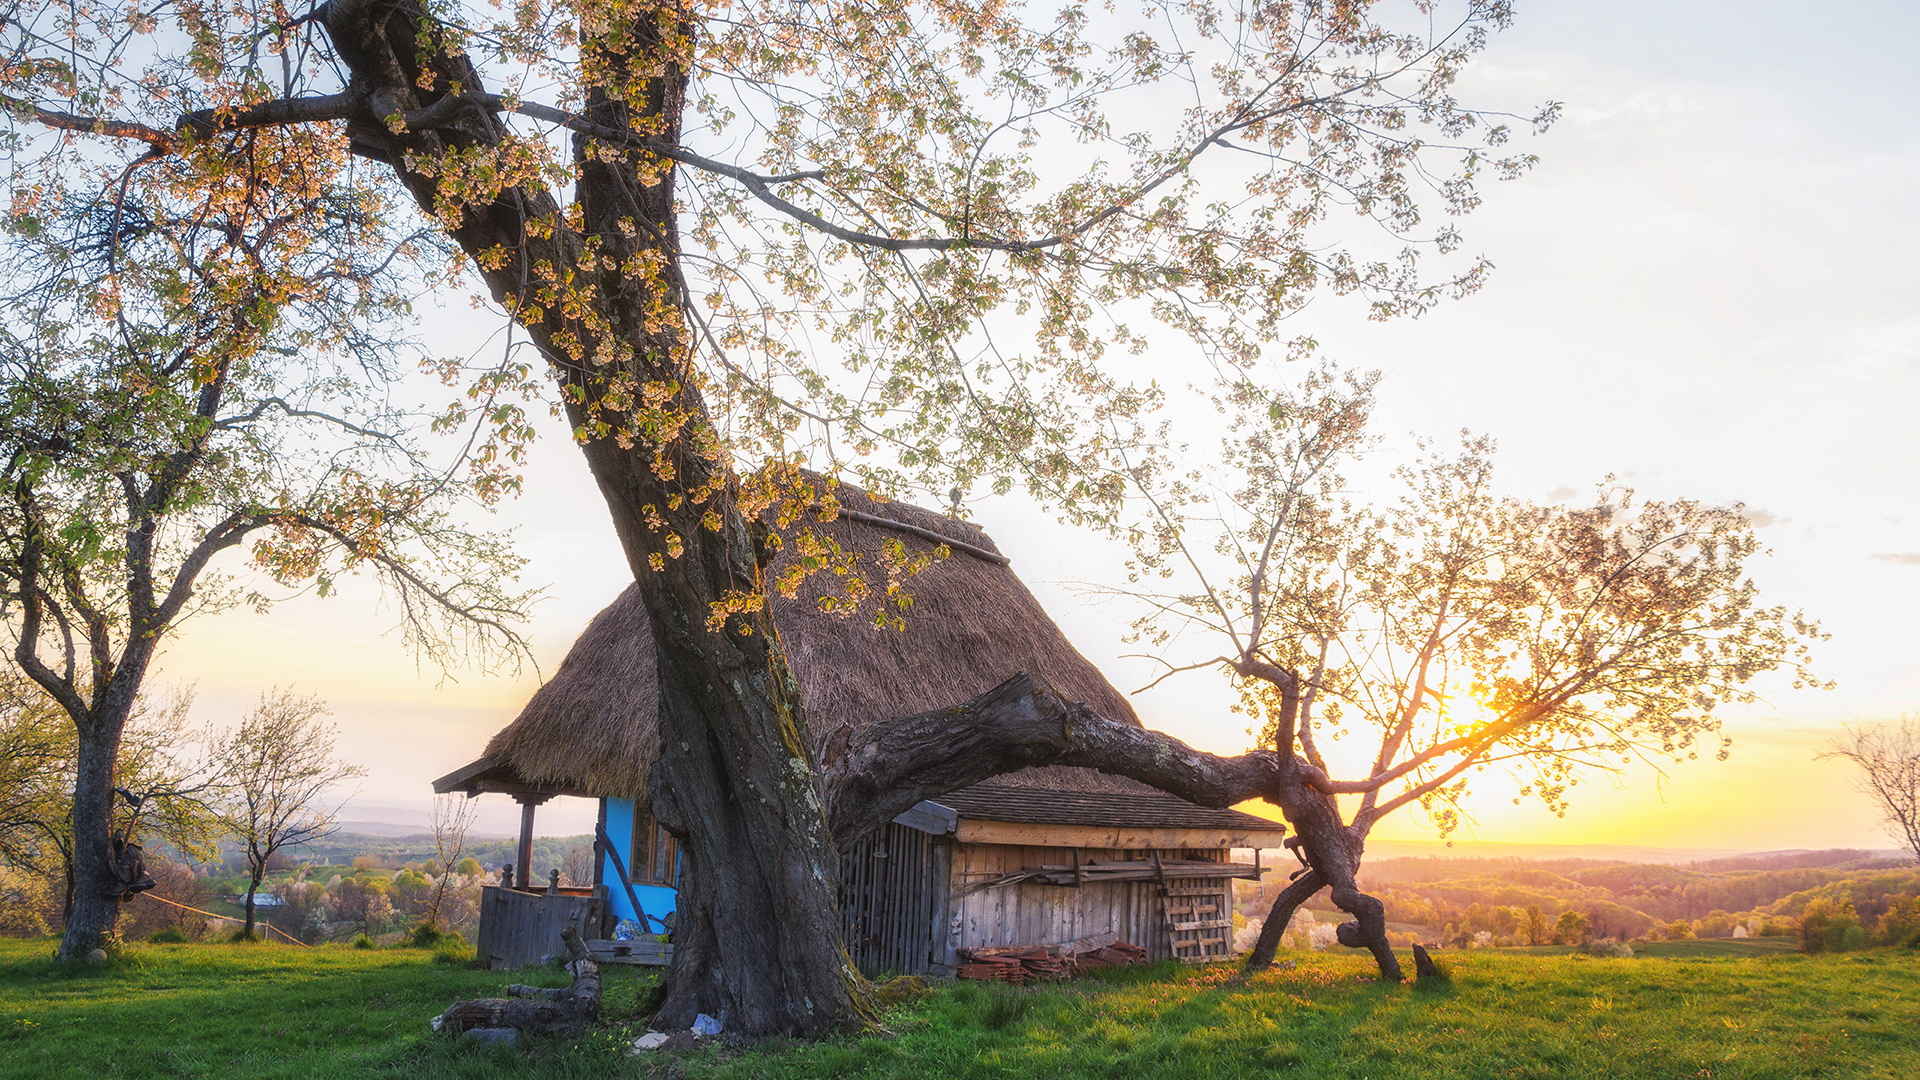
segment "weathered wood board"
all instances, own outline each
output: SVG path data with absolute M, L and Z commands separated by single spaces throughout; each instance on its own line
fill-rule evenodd
M 952 898 L 946 949 L 949 964 L 955 962 L 960 947 L 1058 944 L 1106 933 L 1146 948 L 1154 960 L 1175 958 L 1175 938 L 1181 939 L 1181 954 L 1202 951 L 1193 941 L 1210 930 L 1172 930 L 1162 884 L 1156 881 L 1086 883 L 1077 887 L 1024 883 L 981 890 Z M 1071 855 L 1059 847 L 992 844 L 964 844 L 954 847 L 951 888 L 956 894 L 977 883 L 1025 868 L 1066 862 Z M 1166 886 L 1181 893 L 1180 906 L 1195 912 L 1180 920 L 1213 922 L 1230 918 L 1231 879 L 1171 879 Z M 1153 858 L 1228 861 L 1229 849 L 1123 849 L 1082 847 L 1078 852 L 1079 860 L 1112 861 Z
M 586 943 L 594 960 L 601 963 L 647 966 L 666 966 L 670 964 L 673 950 L 670 944 L 652 940 L 627 940 L 594 939 Z
M 583 929 L 588 937 L 601 935 L 605 904 L 598 894 L 590 892 L 565 892 L 551 895 L 496 886 L 483 886 L 476 953 L 491 968 L 516 968 L 540 964 L 550 957 L 566 954 L 561 932 L 568 926 Z

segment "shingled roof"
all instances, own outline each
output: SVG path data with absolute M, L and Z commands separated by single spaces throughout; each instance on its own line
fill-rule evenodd
M 1267 832 L 1285 830 L 1283 823 L 1234 810 L 1202 807 L 1157 789 L 1126 793 L 1050 790 L 996 783 L 981 783 L 930 800 L 954 810 L 961 818 L 1017 823 L 1104 826 L 1120 823 L 1139 828 L 1188 829 L 1237 832 Z

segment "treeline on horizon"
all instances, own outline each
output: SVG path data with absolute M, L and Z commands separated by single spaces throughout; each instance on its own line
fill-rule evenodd
M 1809 950 L 1906 943 L 1920 935 L 1920 866 L 1885 854 L 1851 849 L 1743 855 L 1680 865 L 1571 858 L 1540 859 L 1430 856 L 1389 858 L 1367 863 L 1360 874 L 1364 886 L 1388 904 L 1398 938 L 1451 946 L 1517 946 L 1761 936 L 1794 936 Z M 1287 879 L 1272 874 L 1256 888 L 1243 886 L 1238 907 L 1249 919 L 1258 919 Z M 1309 910 L 1333 911 L 1320 899 Z
M 430 912 L 439 928 L 471 940 L 476 934 L 481 888 L 500 881 L 500 869 L 513 860 L 516 843 L 512 838 L 469 838 L 450 867 L 438 864 L 431 834 L 392 836 L 343 832 L 276 852 L 261 890 L 260 922 L 307 944 L 367 939 L 371 943 L 392 943 L 411 936 Z M 236 932 L 247 878 L 245 859 L 236 842 L 223 840 L 217 857 L 197 861 L 162 841 L 149 847 L 145 866 L 156 887 L 126 904 L 118 931 L 126 940 L 221 940 Z M 58 875 L 0 863 L 0 936 L 34 937 L 59 932 L 63 924 L 63 887 Z M 592 836 L 535 837 L 532 868 L 539 883 L 558 869 L 562 885 L 589 885 L 592 875 Z

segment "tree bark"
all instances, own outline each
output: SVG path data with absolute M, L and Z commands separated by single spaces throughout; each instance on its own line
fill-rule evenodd
M 918 802 L 998 775 L 1037 765 L 1075 765 L 1136 779 L 1201 805 L 1218 808 L 1267 795 L 1281 779 L 1279 756 L 1263 750 L 1229 758 L 1197 751 L 1170 735 L 1101 717 L 1083 704 L 1066 700 L 1036 676 L 1021 672 L 971 701 L 956 707 L 870 724 L 854 735 L 844 755 L 827 769 L 827 806 L 835 840 L 844 848 Z
M 251 866 L 249 885 L 244 904 L 245 914 L 243 935 L 249 940 L 254 937 L 256 920 L 256 895 L 263 877 L 264 860 Z
M 1356 879 L 1364 846 L 1365 830 L 1342 823 L 1335 797 L 1323 790 L 1312 767 L 1290 757 L 1270 796 L 1296 831 L 1308 864 L 1328 883 L 1334 904 L 1355 917 L 1338 928 L 1338 939 L 1343 946 L 1368 948 L 1374 957 L 1383 980 L 1401 982 L 1404 975 L 1387 939 L 1383 903 L 1358 889 Z
M 1244 965 L 1243 973 L 1247 975 L 1255 974 L 1272 966 L 1278 948 L 1296 910 L 1325 885 L 1325 879 L 1315 870 L 1308 868 L 1278 895 L 1263 923 L 1261 932 Z
M 85 961 L 95 950 L 112 951 L 118 946 L 116 927 L 125 888 L 114 849 L 112 830 L 116 763 L 124 729 L 132 704 L 131 699 L 121 702 L 110 685 L 91 715 L 75 722 L 78 730 L 74 795 L 71 817 L 73 844 L 71 856 L 70 907 L 56 956 L 63 961 Z

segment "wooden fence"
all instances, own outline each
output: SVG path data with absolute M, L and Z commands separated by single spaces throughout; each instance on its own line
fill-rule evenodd
M 892 822 L 854 845 L 842 859 L 841 899 L 847 948 L 864 974 L 929 972 L 944 958 L 940 956 L 948 914 L 948 869 L 951 847 L 945 840 Z

